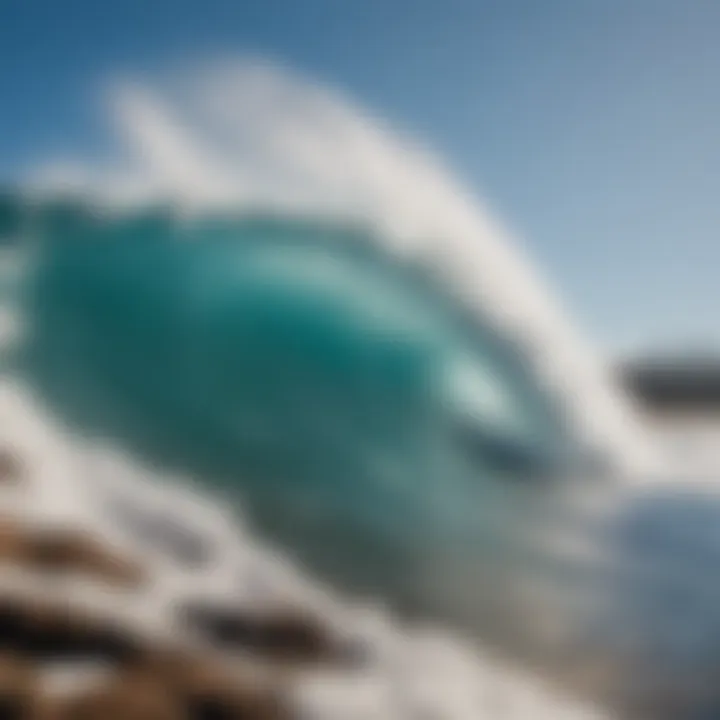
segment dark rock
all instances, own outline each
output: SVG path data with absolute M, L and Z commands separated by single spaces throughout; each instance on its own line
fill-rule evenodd
M 297 661 L 310 661 L 339 660 L 341 653 L 340 645 L 316 618 L 300 611 L 285 611 L 270 613 L 253 613 L 243 609 L 213 607 L 202 605 L 189 605 L 181 609 L 182 620 L 192 628 L 199 631 L 212 641 L 223 647 L 243 649 L 280 660 Z
M 151 678 L 142 678 L 135 675 L 125 676 L 121 675 L 108 681 L 102 686 L 69 698 L 63 703 L 56 714 L 57 720 L 180 720 L 187 717 L 179 700 L 162 684 Z
M 145 573 L 139 565 L 121 556 L 111 549 L 106 547 L 86 532 L 60 529 L 48 530 L 40 530 L 24 527 L 13 520 L 3 519 L 0 522 L 0 560 L 21 565 L 33 570 L 56 573 L 79 572 L 95 577 L 111 584 L 136 587 L 145 579 Z
M 18 455 L 5 447 L 0 450 L 0 484 L 16 484 L 22 481 L 24 477 L 24 467 Z
M 289 717 L 279 693 L 273 688 L 269 688 L 249 677 L 244 677 L 236 666 L 231 673 L 230 667 L 205 657 L 169 651 L 159 651 L 137 666 L 138 671 L 164 684 L 181 702 L 188 717 L 209 720 L 235 719 L 240 720 L 285 720 Z
M 81 611 L 57 605 L 17 598 L 0 598 L 0 648 L 42 660 L 89 658 L 119 663 L 136 662 L 146 651 L 145 645 L 126 630 L 110 623 L 91 618 Z
M 32 665 L 16 655 L 6 654 L 0 656 L 0 720 L 29 720 L 33 717 L 38 693 L 38 677 Z

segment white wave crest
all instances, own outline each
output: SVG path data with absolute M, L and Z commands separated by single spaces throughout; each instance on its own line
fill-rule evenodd
M 560 307 L 554 302 L 509 237 L 477 199 L 471 196 L 428 150 L 349 101 L 343 95 L 276 64 L 250 59 L 207 63 L 155 78 L 115 81 L 108 85 L 112 118 L 124 141 L 108 164 L 72 162 L 46 165 L 33 176 L 39 188 L 71 187 L 103 195 L 114 201 L 139 202 L 154 198 L 174 199 L 188 210 L 220 205 L 286 212 L 336 215 L 373 224 L 387 250 L 426 266 L 463 301 L 499 323 L 526 350 L 544 383 L 565 400 L 567 413 L 582 435 L 621 471 L 645 471 L 653 467 L 654 452 L 637 421 L 627 398 L 616 386 L 602 360 L 580 340 Z

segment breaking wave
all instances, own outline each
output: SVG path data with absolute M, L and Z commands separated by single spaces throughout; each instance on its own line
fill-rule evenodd
M 217 64 L 150 81 L 112 85 L 113 113 L 127 143 L 102 162 L 56 162 L 33 172 L 1 201 L 4 372 L 29 384 L 55 418 L 92 443 L 110 443 L 153 467 L 194 476 L 204 490 L 247 508 L 260 529 L 318 572 L 349 589 L 389 596 L 412 609 L 419 597 L 439 613 L 494 617 L 511 595 L 519 605 L 514 623 L 538 605 L 516 591 L 521 574 L 536 594 L 559 577 L 546 568 L 560 557 L 537 540 L 549 541 L 550 514 L 563 512 L 549 484 L 566 477 L 590 476 L 599 467 L 625 471 L 644 467 L 652 455 L 625 399 L 613 386 L 600 359 L 588 351 L 501 231 L 428 152 L 336 94 L 278 67 L 253 62 Z

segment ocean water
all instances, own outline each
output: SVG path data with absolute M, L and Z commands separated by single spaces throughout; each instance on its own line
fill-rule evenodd
M 640 430 L 606 376 L 600 360 L 589 353 L 503 233 L 429 152 L 334 92 L 284 69 L 254 61 L 187 68 L 175 75 L 118 84 L 111 89 L 113 117 L 126 143 L 102 160 L 66 162 L 39 168 L 3 199 L 5 312 L 20 329 L 20 339 L 8 344 L 3 360 L 7 371 L 32 386 L 54 414 L 81 436 L 111 442 L 158 468 L 186 473 L 246 504 L 262 531 L 293 548 L 303 562 L 341 583 L 364 592 L 385 592 L 412 606 L 424 594 L 415 584 L 436 556 L 460 557 L 470 548 L 514 546 L 526 513 L 548 495 L 540 485 L 638 463 L 643 445 Z
M 248 516 L 255 532 L 336 591 L 385 603 L 403 616 L 468 628 L 492 642 L 525 648 L 535 621 L 517 624 L 530 607 L 561 613 L 577 602 L 577 582 L 562 579 L 577 566 L 538 544 L 552 541 L 550 514 L 567 521 L 565 488 L 597 462 L 564 415 L 562 402 L 539 382 L 534 368 L 488 318 L 467 311 L 416 265 L 400 262 L 381 248 L 368 229 L 318 218 L 211 211 L 184 218 L 174 207 L 115 208 L 84 197 L 40 199 L 17 192 L 4 197 L 4 303 L 8 314 L 21 322 L 22 332 L 3 343 L 3 383 L 25 389 L 4 393 L 10 443 L 24 457 L 43 457 L 58 476 L 44 479 L 46 496 L 31 512 L 68 513 L 77 522 L 134 533 L 149 556 L 160 553 L 179 532 L 188 551 L 224 541 L 202 518 L 207 501 Z M 230 568 L 243 557 L 229 534 L 207 586 L 226 594 L 234 582 Z M 45 447 L 41 437 L 9 427 L 29 414 L 31 428 L 38 412 L 70 439 Z M 167 493 L 159 505 L 150 488 L 166 483 L 169 474 L 180 492 L 188 477 L 203 499 L 196 511 L 182 494 Z M 559 581 L 567 587 L 562 602 L 530 599 Z M 124 463 L 145 468 L 140 484 Z
M 686 668 L 688 625 L 659 611 L 678 588 L 702 604 L 692 631 L 714 647 L 712 586 L 689 577 L 687 556 L 709 569 L 717 554 L 714 540 L 675 541 L 671 528 L 691 523 L 696 505 L 637 503 L 643 492 L 636 477 L 656 456 L 629 404 L 501 229 L 432 154 L 330 90 L 277 67 L 248 62 L 221 64 L 114 88 L 114 116 L 127 142 L 107 158 L 50 164 L 9 188 L 0 202 L 0 279 L 3 382 L 24 388 L 13 400 L 17 417 L 31 396 L 41 415 L 74 439 L 59 455 L 122 455 L 144 468 L 145 481 L 185 477 L 204 500 L 247 517 L 255 532 L 339 592 L 380 599 L 404 616 L 438 619 L 517 660 L 538 666 L 613 658 L 616 693 L 628 661 L 643 692 L 658 678 L 648 653 L 658 646 L 673 673 Z M 142 505 L 144 496 L 111 461 L 102 473 Z M 92 489 L 92 479 L 52 497 L 72 506 Z M 670 546 L 676 559 L 670 578 L 655 562 Z M 194 509 L 171 495 L 166 501 L 193 525 Z M 637 628 L 637 646 L 623 651 L 629 624 Z
M 363 592 L 387 592 L 391 582 L 396 599 L 414 605 L 421 592 L 405 575 L 416 574 L 424 553 L 512 541 L 500 518 L 535 494 L 524 486 L 546 484 L 589 471 L 590 458 L 565 418 L 559 399 L 543 389 L 526 359 L 489 322 L 467 312 L 434 287 L 428 275 L 388 258 L 364 231 L 310 219 L 262 215 L 178 217 L 169 209 L 126 210 L 113 214 L 77 201 L 32 203 L 8 197 L 7 215 L 16 214 L 14 251 L 25 267 L 8 299 L 24 319 L 25 337 L 6 352 L 7 369 L 39 391 L 53 413 L 84 438 L 113 442 L 151 465 L 192 475 L 229 496 L 242 497 L 262 531 L 284 543 L 312 568 Z

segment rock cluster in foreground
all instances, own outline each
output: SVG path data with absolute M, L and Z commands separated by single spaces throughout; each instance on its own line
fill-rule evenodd
M 0 718 L 103 720 L 185 718 L 256 720 L 586 720 L 599 716 L 562 698 L 539 681 L 509 668 L 444 632 L 424 628 L 404 629 L 380 610 L 341 599 L 302 576 L 280 555 L 260 546 L 238 521 L 174 480 L 168 484 L 106 450 L 82 445 L 56 428 L 25 398 L 0 387 Z

